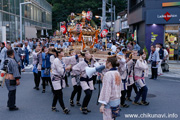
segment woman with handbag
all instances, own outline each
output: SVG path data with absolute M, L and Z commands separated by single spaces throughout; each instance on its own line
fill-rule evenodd
M 62 89 L 65 88 L 65 77 L 66 71 L 71 69 L 72 68 L 71 66 L 71 62 L 72 64 L 74 60 L 75 62 L 77 58 L 78 60 L 78 55 L 77 55 L 70 57 L 64 57 L 64 54 L 63 49 L 59 48 L 57 48 L 56 51 L 56 56 L 57 56 L 54 60 L 52 67 L 51 66 L 52 72 L 52 77 L 51 75 L 52 80 L 53 90 L 54 96 L 52 106 L 52 111 L 58 112 L 58 110 L 56 108 L 57 101 L 59 100 L 60 105 L 63 110 L 64 113 L 67 114 L 71 111 L 67 108 L 66 109 L 63 101 L 63 94 Z
M 109 71 L 105 73 L 102 82 L 102 87 L 100 95 L 98 102 L 102 104 L 100 108 L 100 112 L 103 113 L 103 120 L 112 120 L 121 115 L 119 114 L 120 110 L 120 106 L 121 88 L 121 78 L 119 73 L 116 67 L 120 66 L 119 65 L 117 61 L 117 60 L 116 56 L 110 56 L 112 57 L 108 57 L 106 63 L 106 68 L 110 70 Z

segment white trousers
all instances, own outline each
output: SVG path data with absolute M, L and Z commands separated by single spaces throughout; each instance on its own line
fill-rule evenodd
M 163 74 L 161 66 L 162 61 L 161 58 L 158 66 L 158 75 Z

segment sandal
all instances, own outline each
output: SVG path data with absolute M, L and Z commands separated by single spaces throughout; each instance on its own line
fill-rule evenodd
M 66 108 L 62 111 L 66 114 L 69 114 L 70 110 L 67 108 Z
M 143 101 L 141 101 L 141 104 L 146 106 L 149 105 L 149 102 Z
M 58 112 L 60 111 L 55 108 L 57 107 L 52 107 L 52 111 L 54 112 Z
M 124 104 L 122 105 L 121 106 L 121 107 L 126 108 L 130 107 L 128 106 L 130 105 Z
M 78 100 L 76 103 L 77 106 L 81 106 L 81 105 Z
M 70 106 L 73 107 L 75 106 L 73 100 L 70 100 Z
M 87 109 L 88 108 L 83 108 L 81 107 L 80 109 L 83 114 L 88 114 Z

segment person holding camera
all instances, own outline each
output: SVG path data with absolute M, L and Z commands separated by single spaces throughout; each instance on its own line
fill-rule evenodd
M 4 62 L 3 69 L 4 70 L 7 72 L 5 77 L 5 81 L 7 88 L 9 92 L 8 95 L 8 99 L 7 106 L 8 106 L 10 111 L 18 110 L 20 108 L 16 107 L 16 86 L 20 85 L 19 79 L 21 78 L 20 72 L 19 72 L 18 68 L 18 64 L 15 60 L 14 58 L 15 56 L 14 50 L 10 49 L 11 50 L 7 50 L 7 57 Z

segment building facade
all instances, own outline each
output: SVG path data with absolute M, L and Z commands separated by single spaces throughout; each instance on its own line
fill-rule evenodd
M 52 6 L 45 0 L 0 0 L 0 41 L 6 41 L 4 40 L 10 41 L 14 41 L 20 38 L 20 3 L 27 2 L 32 2 L 32 4 L 30 4 L 22 5 L 22 14 L 23 18 L 22 20 L 23 26 L 23 39 L 28 38 L 35 38 L 40 36 L 41 34 L 41 30 L 48 30 L 52 29 Z
M 179 44 L 180 42 L 180 1 L 178 0 L 128 0 L 128 23 L 130 26 L 130 30 L 131 30 L 133 34 L 135 30 L 136 31 L 137 41 L 140 45 L 142 49 L 143 48 L 146 47 L 150 52 L 150 47 L 151 45 L 155 45 L 157 43 L 161 43 L 172 48 L 173 45 L 176 40 Z
M 115 22 L 119 23 L 118 27 L 116 23 L 115 24 L 115 28 L 117 28 L 119 29 L 115 29 L 117 30 L 114 32 L 118 33 L 116 35 L 120 36 L 117 38 L 126 38 L 130 37 L 129 31 L 128 18 L 127 14 L 127 10 L 125 10 L 123 11 L 118 13 L 117 15 L 118 17 L 117 16 L 117 21 Z

